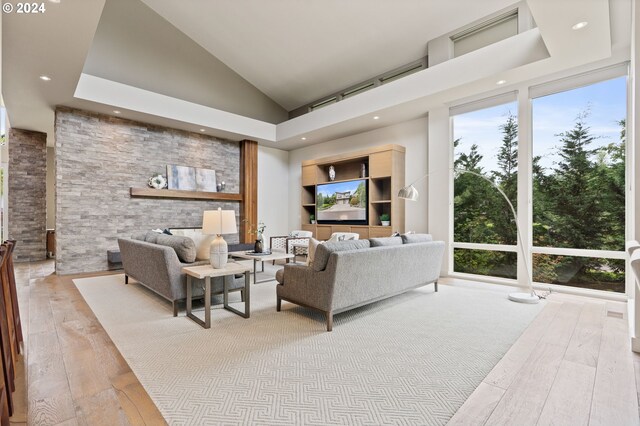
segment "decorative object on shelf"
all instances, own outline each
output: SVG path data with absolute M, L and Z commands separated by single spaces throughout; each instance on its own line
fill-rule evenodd
M 361 163 L 360 168 L 360 176 L 361 178 L 365 178 L 366 176 L 366 167 L 365 163 Z
M 223 181 L 219 183 L 218 182 L 216 186 L 217 192 L 223 192 L 225 189 L 226 185 L 224 181 Z
M 464 169 L 454 168 L 448 169 L 457 175 L 464 174 L 470 174 L 483 179 L 491 184 L 491 186 L 497 190 L 505 200 L 509 206 L 514 219 L 517 233 L 517 244 L 520 248 L 526 277 L 525 279 L 528 292 L 515 292 L 508 295 L 509 300 L 516 302 L 533 304 L 538 303 L 542 297 L 536 294 L 532 284 L 529 267 L 527 259 L 527 255 L 524 248 L 517 215 L 512 203 L 507 196 L 497 184 L 489 178 L 479 173 Z M 400 189 L 397 197 L 416 202 L 420 195 L 414 185 L 418 182 L 430 176 L 438 171 L 428 173 L 406 186 Z
M 309 219 L 311 224 L 315 224 L 315 216 L 314 214 L 310 214 L 309 217 Z
M 167 180 L 162 174 L 158 174 L 149 178 L 148 182 L 148 186 L 152 188 L 159 189 L 163 189 L 167 187 Z
M 332 165 L 330 166 L 329 167 L 328 173 L 329 175 L 329 179 L 330 181 L 334 181 L 336 177 L 336 174 L 335 169 L 333 165 Z
M 215 170 L 209 169 L 191 167 L 174 165 L 167 165 L 167 171 L 168 189 L 174 189 L 207 192 L 217 192 L 216 174 Z M 224 190 L 224 183 L 222 183 L 223 187 Z
M 380 217 L 381 225 L 384 226 L 390 226 L 390 215 L 387 213 L 383 213 Z
M 236 234 L 237 230 L 234 210 L 222 210 L 219 207 L 217 210 L 209 211 L 204 211 L 203 216 L 203 225 L 202 230 L 203 234 L 212 235 L 216 234 L 216 238 L 212 242 L 210 248 L 210 262 L 212 267 L 216 269 L 224 268 L 228 260 L 228 247 L 227 243 L 222 236 L 224 234 Z

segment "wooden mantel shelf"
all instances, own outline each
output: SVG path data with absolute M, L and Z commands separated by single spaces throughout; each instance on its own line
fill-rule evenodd
M 130 193 L 131 197 L 165 198 L 191 199 L 206 200 L 229 201 L 242 201 L 242 195 L 237 193 L 208 192 L 177 190 L 146 188 L 138 188 L 130 187 Z

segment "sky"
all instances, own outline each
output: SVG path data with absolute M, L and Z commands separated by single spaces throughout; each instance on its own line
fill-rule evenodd
M 613 141 L 619 141 L 620 127 L 616 122 L 626 117 L 626 77 L 621 77 L 577 89 L 537 98 L 532 101 L 533 119 L 533 156 L 542 156 L 540 166 L 551 169 L 557 160 L 556 149 L 560 144 L 558 134 L 573 128 L 576 119 L 580 113 L 589 110 L 586 120 L 592 134 L 598 137 L 590 146 L 591 149 L 608 144 Z M 477 143 L 479 153 L 484 156 L 481 164 L 485 172 L 495 170 L 497 165 L 496 155 L 502 138 L 499 126 L 504 123 L 509 113 L 517 115 L 517 102 L 507 104 L 459 115 L 454 117 L 454 139 L 461 138 L 461 142 L 455 152 L 468 152 L 473 143 Z
M 355 180 L 357 181 L 339 182 L 320 186 L 318 184 L 318 193 L 322 193 L 324 197 L 325 196 L 330 196 L 337 192 L 344 192 L 349 191 L 353 194 L 355 192 L 362 180 Z

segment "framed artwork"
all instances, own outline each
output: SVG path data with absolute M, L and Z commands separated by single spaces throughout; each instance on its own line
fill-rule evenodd
M 174 165 L 167 165 L 167 171 L 168 189 L 207 192 L 217 192 L 216 183 L 217 185 L 215 170 L 209 169 L 191 167 Z

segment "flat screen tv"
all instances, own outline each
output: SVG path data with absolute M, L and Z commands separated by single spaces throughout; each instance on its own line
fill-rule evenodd
M 350 181 L 334 182 L 316 185 L 316 219 L 318 224 L 343 224 L 364 225 L 368 225 L 368 179 L 359 179 Z

